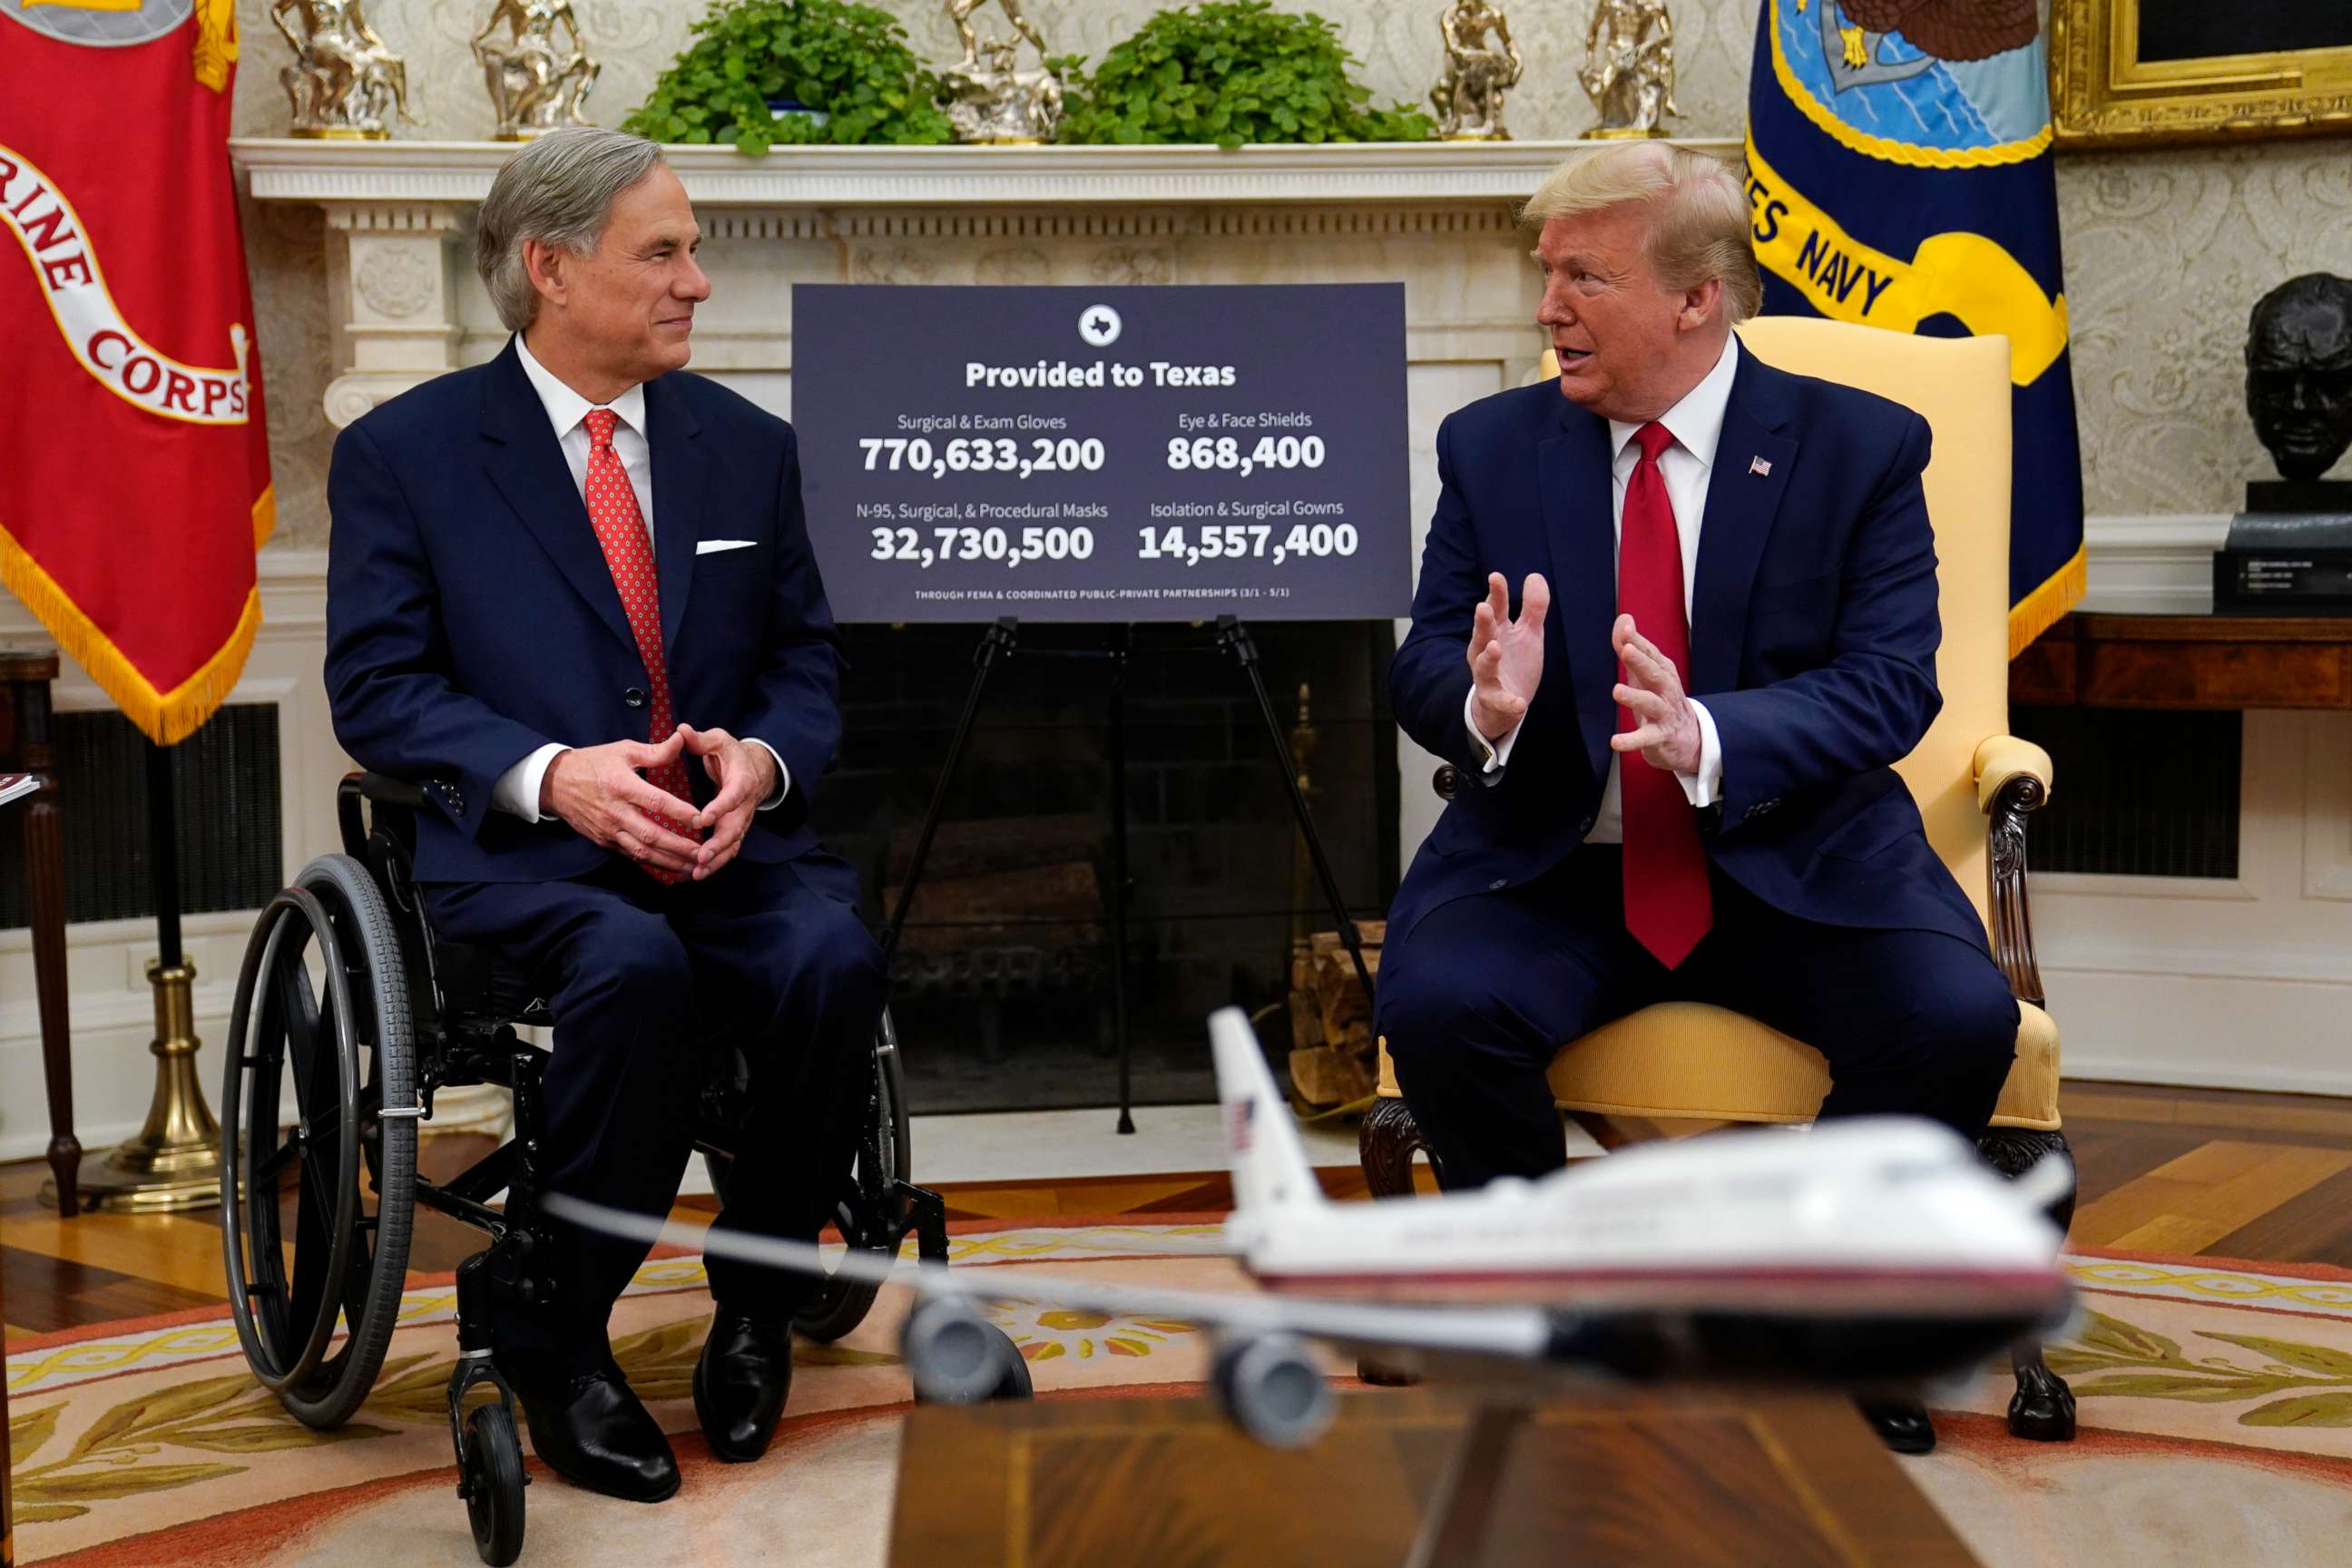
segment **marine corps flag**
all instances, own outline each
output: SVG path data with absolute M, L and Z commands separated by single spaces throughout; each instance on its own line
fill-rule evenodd
M 2083 503 L 2055 198 L 2045 58 L 2035 0 L 1762 0 L 1753 68 L 1748 149 L 1750 206 L 1768 313 L 1802 313 L 1935 335 L 2007 334 L 2011 347 L 2013 437 L 2010 639 L 2012 658 L 2084 594 Z
M 0 241 L 0 333 L 7 367 L 0 389 L 0 577 L 130 718 L 158 743 L 173 743 L 199 728 L 236 681 L 260 621 L 254 552 L 273 524 L 273 509 L 249 293 L 226 145 L 236 51 L 235 0 L 0 0 L 0 222 L 15 244 Z

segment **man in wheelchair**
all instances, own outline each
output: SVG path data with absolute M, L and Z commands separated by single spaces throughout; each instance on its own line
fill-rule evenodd
M 667 1214 L 691 1149 L 705 1037 L 731 1037 L 749 1059 L 749 1111 L 719 1227 L 814 1239 L 848 1170 L 885 987 L 879 951 L 855 915 L 856 873 L 820 847 L 807 825 L 810 792 L 838 739 L 838 641 L 803 524 L 793 430 L 738 395 L 685 372 L 695 306 L 710 293 L 686 194 L 654 143 L 609 131 L 576 128 L 539 139 L 505 165 L 479 211 L 476 263 L 511 339 L 493 361 L 438 377 L 374 410 L 341 434 L 332 458 L 327 681 L 339 741 L 366 768 L 421 785 L 413 871 L 436 937 L 493 949 L 526 973 L 555 1026 L 544 1078 L 540 1187 L 652 1215 Z M 493 1297 L 494 1361 L 524 1404 L 537 1452 L 570 1481 L 620 1498 L 659 1501 L 679 1486 L 669 1445 L 614 1363 L 605 1321 L 647 1249 L 548 1221 L 541 1300 Z M 711 1258 L 717 1315 L 694 1378 L 697 1415 L 721 1459 L 755 1459 L 771 1438 L 791 1381 L 790 1322 L 806 1282 Z

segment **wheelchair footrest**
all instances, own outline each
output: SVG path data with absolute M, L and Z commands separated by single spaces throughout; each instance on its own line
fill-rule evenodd
M 904 1238 L 909 1232 L 917 1236 L 919 1255 L 923 1261 L 944 1263 L 949 1254 L 943 1201 L 937 1193 L 908 1182 L 894 1180 L 887 1190 L 879 1239 L 887 1240 L 887 1249 L 894 1257 L 903 1245 Z

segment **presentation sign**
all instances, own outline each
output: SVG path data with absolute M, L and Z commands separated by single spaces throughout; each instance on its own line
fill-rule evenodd
M 924 287 L 799 285 L 793 289 L 793 406 L 809 529 L 835 616 L 843 622 L 1198 621 L 1231 613 L 1253 620 L 1394 618 L 1409 611 L 1411 549 L 1402 285 L 1210 287 Z

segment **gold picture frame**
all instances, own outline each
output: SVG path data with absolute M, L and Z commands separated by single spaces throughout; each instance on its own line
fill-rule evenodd
M 2293 42 L 2300 22 L 2315 47 L 2209 54 L 2182 48 L 2182 36 L 2211 35 L 2231 8 L 2204 0 L 2052 0 L 2050 22 L 2053 129 L 2061 145 L 2113 147 L 2352 132 L 2352 42 L 2343 42 L 2344 0 L 2271 0 L 2263 16 L 2268 43 Z M 2151 42 L 2151 28 L 2169 40 L 2157 58 Z

